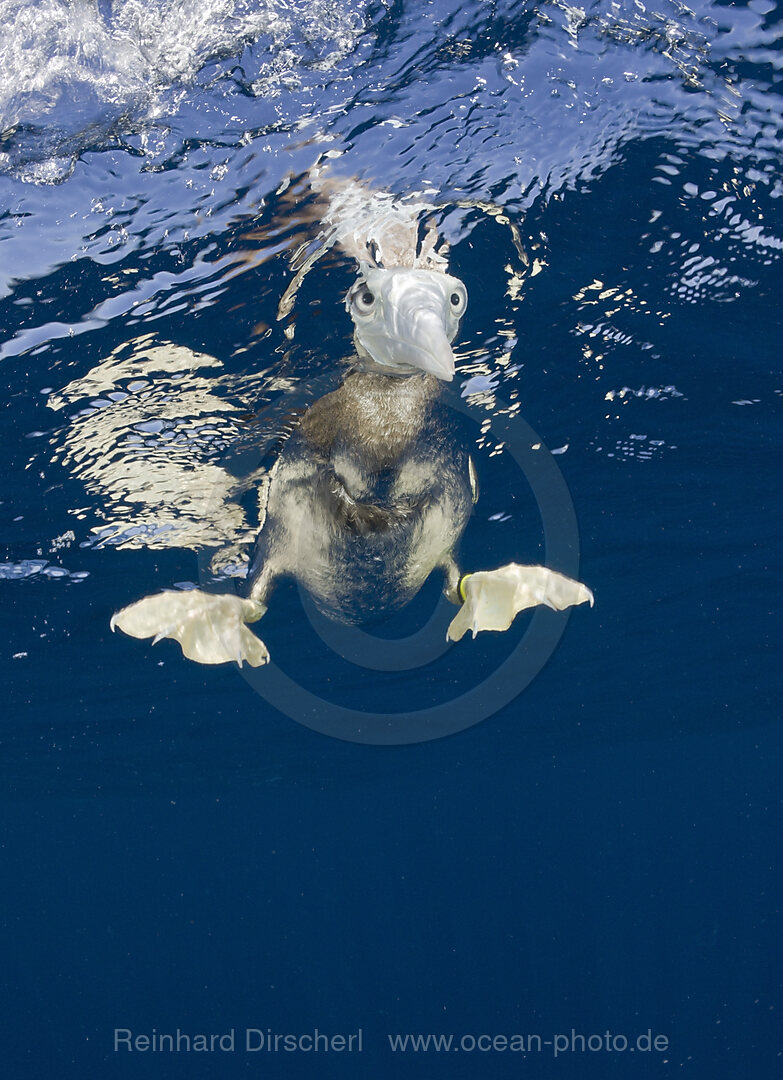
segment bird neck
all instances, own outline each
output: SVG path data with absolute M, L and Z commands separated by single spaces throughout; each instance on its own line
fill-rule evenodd
M 420 373 L 406 377 L 357 371 L 347 377 L 342 388 L 343 395 L 342 440 L 346 447 L 353 445 L 377 468 L 388 467 L 408 450 L 428 424 L 430 409 L 440 392 L 440 383 L 435 377 Z

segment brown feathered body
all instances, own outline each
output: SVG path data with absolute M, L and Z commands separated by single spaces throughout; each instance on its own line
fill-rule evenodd
M 265 514 L 248 580 L 249 596 L 264 603 L 275 578 L 291 576 L 306 588 L 322 611 L 343 621 L 359 622 L 409 602 L 435 567 L 445 566 L 465 527 L 472 507 L 469 459 L 447 410 L 439 402 L 439 381 L 425 374 L 401 377 L 358 371 L 349 375 L 339 389 L 314 402 L 286 443 L 268 479 Z

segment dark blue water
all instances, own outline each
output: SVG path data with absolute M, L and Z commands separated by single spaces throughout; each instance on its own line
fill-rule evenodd
M 2 360 L 2 628 L 5 698 L 1 734 L 3 1067 L 9 1077 L 455 1076 L 774 1078 L 781 1070 L 779 617 L 781 514 L 781 121 L 779 24 L 772 4 L 640 4 L 392 3 L 3 3 L 0 98 L 0 348 Z M 366 715 L 440 708 L 479 722 L 450 737 L 391 747 L 327 737 L 297 704 L 271 705 L 259 670 L 252 686 L 231 666 L 197 667 L 168 640 L 155 647 L 109 631 L 110 614 L 138 597 L 204 576 L 204 560 L 217 554 L 225 580 L 254 530 L 252 499 L 232 503 L 226 480 L 234 452 L 278 433 L 288 412 L 337 385 L 352 333 L 342 302 L 354 265 L 334 248 L 305 276 L 289 315 L 278 321 L 278 304 L 320 226 L 307 172 L 329 150 L 332 174 L 431 202 L 471 301 L 457 344 L 458 376 L 446 393 L 475 456 L 482 494 L 461 546 L 465 567 L 576 559 L 576 546 L 556 524 L 546 535 L 528 467 L 534 437 L 571 497 L 580 540 L 579 577 L 595 591 L 596 607 L 576 609 L 541 673 L 516 691 L 532 618 L 406 667 L 383 660 L 410 633 L 438 654 L 450 613 L 439 608 L 437 581 L 360 646 L 362 665 L 343 658 L 294 585 L 281 586 L 261 625 L 278 671 L 322 705 Z M 234 1051 L 115 1050 L 115 1032 L 235 1034 Z M 361 1050 L 246 1051 L 246 1028 L 287 1035 L 362 1033 Z M 451 1050 L 392 1052 L 389 1035 L 453 1034 Z M 472 1048 L 471 1037 L 525 1035 L 526 1050 Z

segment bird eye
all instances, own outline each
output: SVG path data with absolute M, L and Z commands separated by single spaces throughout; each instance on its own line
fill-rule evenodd
M 450 295 L 449 300 L 453 316 L 459 316 L 465 311 L 467 304 L 467 296 L 464 290 L 455 290 Z
M 373 309 L 375 302 L 375 296 L 371 290 L 365 286 L 361 286 L 354 293 L 352 298 L 354 307 L 359 314 L 369 314 Z

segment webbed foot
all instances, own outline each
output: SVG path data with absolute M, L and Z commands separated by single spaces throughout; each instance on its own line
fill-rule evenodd
M 450 624 L 447 633 L 447 639 L 458 642 L 469 629 L 474 638 L 479 631 L 486 630 L 502 631 L 508 629 L 516 615 L 523 610 L 541 604 L 560 610 L 586 602 L 593 606 L 593 594 L 586 586 L 559 573 L 542 566 L 526 566 L 512 563 L 493 571 L 481 571 L 465 576 L 460 583 L 460 591 L 464 601 L 459 611 Z
M 153 645 L 163 638 L 170 638 L 179 642 L 185 657 L 203 664 L 235 662 L 241 666 L 244 661 L 255 667 L 268 663 L 269 653 L 264 643 L 251 632 L 246 624 L 258 620 L 267 609 L 256 601 L 231 594 L 206 593 L 199 590 L 167 591 L 144 598 L 122 609 L 113 616 L 110 623 L 112 631 L 118 626 L 124 633 L 137 638 L 154 637 Z

